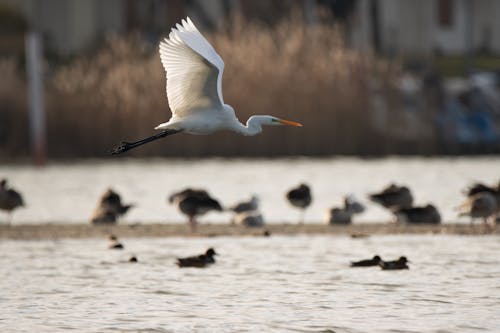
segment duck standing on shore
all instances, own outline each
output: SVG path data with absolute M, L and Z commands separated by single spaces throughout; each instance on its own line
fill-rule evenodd
M 217 255 L 217 254 L 213 248 L 209 248 L 204 254 L 182 258 L 177 258 L 177 260 L 176 264 L 180 267 L 190 267 L 203 268 L 207 266 L 208 265 L 214 264 L 215 262 L 214 256 Z
M 264 219 L 262 214 L 258 211 L 247 211 L 236 214 L 233 220 L 235 224 L 247 226 L 245 227 L 260 227 L 264 226 Z
M 465 192 L 468 198 L 470 198 L 475 195 L 481 193 L 489 193 L 495 197 L 497 210 L 496 213 L 496 217 L 495 222 L 500 222 L 500 180 L 496 186 L 490 186 L 480 183 L 476 183 L 469 187 Z
M 134 206 L 131 204 L 124 205 L 122 203 L 120 195 L 111 189 L 109 189 L 102 194 L 91 218 L 91 223 L 96 225 L 101 224 L 115 224 L 120 217 L 127 213 L 129 209 Z
M 22 195 L 17 191 L 11 188 L 8 188 L 7 179 L 0 179 L 0 210 L 6 211 L 8 215 L 7 222 L 10 226 L 12 219 L 12 214 L 14 210 L 25 205 Z
M 498 213 L 497 201 L 494 195 L 489 192 L 480 192 L 471 196 L 463 203 L 458 207 L 459 212 L 459 216 L 470 216 L 471 219 L 470 222 L 472 225 L 474 218 L 482 218 L 484 226 L 488 226 L 488 218 L 493 217 Z
M 301 210 L 301 214 L 300 218 L 299 223 L 303 223 L 304 219 L 305 209 L 311 204 L 312 200 L 312 196 L 310 187 L 303 183 L 297 187 L 290 190 L 286 193 L 286 197 L 290 204 L 295 207 L 299 208 Z
M 179 210 L 188 217 L 188 222 L 192 232 L 196 232 L 197 224 L 196 217 L 213 210 L 218 211 L 224 210 L 218 201 L 210 196 L 207 191 L 188 188 L 186 189 L 175 193 L 169 196 L 169 203 L 176 205 Z
M 259 201 L 258 196 L 254 195 L 249 199 L 251 200 L 241 202 L 236 204 L 235 205 L 230 207 L 229 210 L 237 214 L 250 211 L 257 211 L 259 208 Z
M 419 224 L 439 224 L 441 221 L 441 217 L 436 207 L 431 204 L 427 204 L 429 205 L 416 207 L 406 208 L 401 208 L 397 209 L 394 213 L 396 218 L 396 222 L 400 223 Z
M 264 220 L 262 215 L 259 211 L 259 200 L 257 196 L 253 195 L 250 200 L 241 202 L 234 205 L 228 209 L 234 213 L 231 222 L 233 224 L 239 224 L 244 225 L 250 227 L 259 227 L 264 224 Z
M 365 208 L 360 202 L 356 201 L 352 195 L 344 197 L 344 208 L 334 207 L 329 210 L 327 214 L 327 224 L 339 224 L 341 225 L 350 224 L 353 216 L 360 213 L 364 212 Z
M 396 210 L 402 208 L 411 208 L 413 203 L 413 196 L 411 192 L 408 187 L 404 186 L 399 186 L 391 183 L 388 187 L 384 188 L 381 192 L 370 194 L 369 197 L 372 201 L 379 204 L 388 209 L 392 210 Z

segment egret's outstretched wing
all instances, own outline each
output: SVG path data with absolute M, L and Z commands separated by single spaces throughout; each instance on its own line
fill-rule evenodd
M 176 28 L 173 28 L 169 36 L 160 43 L 160 55 L 161 61 L 166 71 L 168 103 L 173 114 L 178 116 L 188 114 L 200 108 L 209 107 L 220 108 L 223 103 L 221 83 L 224 62 L 209 43 L 196 28 L 191 20 L 182 20 L 182 25 L 177 24 Z

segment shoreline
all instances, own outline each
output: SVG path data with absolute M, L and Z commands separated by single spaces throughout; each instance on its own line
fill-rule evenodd
M 266 230 L 272 235 L 349 235 L 354 238 L 375 235 L 406 234 L 444 234 L 467 235 L 500 234 L 500 227 L 492 230 L 486 230 L 482 224 L 471 225 L 462 223 L 451 223 L 434 225 L 430 224 L 409 225 L 389 223 L 362 223 L 346 225 L 308 224 L 270 224 L 260 228 L 250 228 L 238 225 L 220 224 L 200 224 L 196 233 L 191 233 L 189 227 L 185 224 L 154 224 L 125 224 L 109 225 L 71 224 L 4 225 L 0 225 L 0 239 L 19 240 L 33 240 L 71 238 L 99 238 L 106 237 L 110 234 L 114 234 L 122 238 L 161 237 L 207 237 L 230 236 L 262 236 Z

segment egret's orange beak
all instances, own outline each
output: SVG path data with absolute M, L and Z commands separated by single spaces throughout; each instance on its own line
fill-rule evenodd
M 301 127 L 304 126 L 300 123 L 292 121 L 280 119 L 277 120 L 281 123 L 281 124 L 291 126 Z

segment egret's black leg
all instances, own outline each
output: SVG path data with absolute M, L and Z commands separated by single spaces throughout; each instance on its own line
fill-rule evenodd
M 112 152 L 111 152 L 113 155 L 123 153 L 129 150 L 139 146 L 167 136 L 169 136 L 183 131 L 181 130 L 167 129 L 157 134 L 135 142 L 123 142 L 118 146 L 113 148 Z

